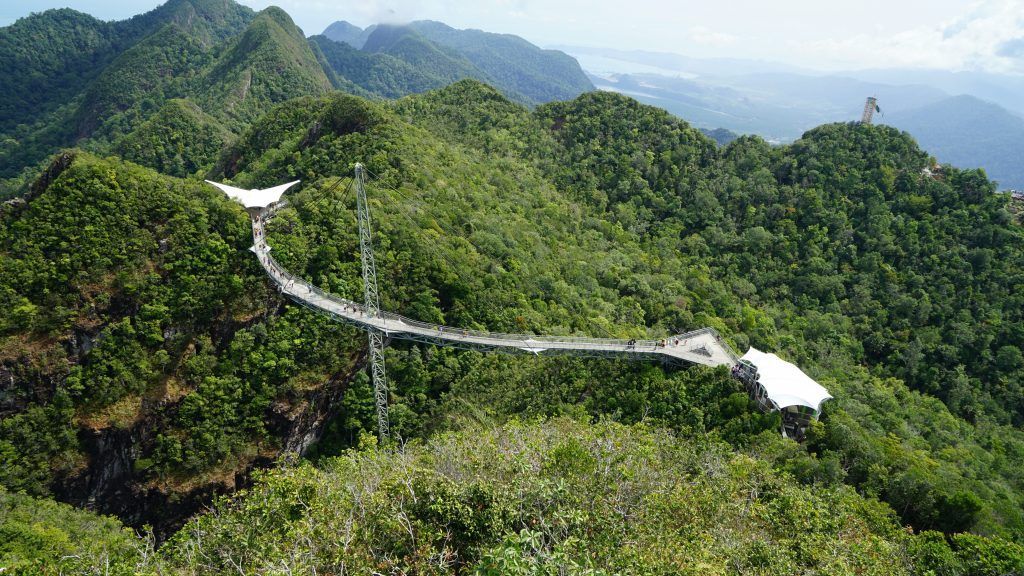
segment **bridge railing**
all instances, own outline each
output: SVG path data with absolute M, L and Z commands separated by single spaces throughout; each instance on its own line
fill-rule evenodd
M 619 349 L 656 350 L 662 347 L 662 343 L 673 346 L 677 340 L 682 345 L 695 338 L 708 335 L 715 339 L 734 361 L 738 358 L 728 344 L 714 328 L 704 328 L 658 340 L 651 339 L 635 340 L 573 336 L 558 336 L 492 332 L 452 327 L 415 320 L 395 313 L 381 312 L 380 317 L 384 322 L 384 331 L 395 332 L 407 331 L 396 325 L 392 330 L 388 330 L 387 322 L 400 323 L 415 329 L 422 335 L 452 340 L 481 340 L 499 343 L 512 343 L 519 347 L 536 347 L 566 345 L 574 347 L 590 347 L 600 349 Z M 294 275 L 278 263 L 265 249 L 262 244 L 257 246 L 257 254 L 274 281 L 284 289 L 294 291 L 289 286 L 300 285 L 310 294 L 323 301 L 329 301 L 345 309 L 351 309 L 353 315 L 365 315 L 364 307 L 360 304 L 325 291 Z M 358 323 L 369 324 L 368 318 L 362 322 L 358 317 L 347 318 Z
M 466 338 L 494 340 L 521 343 L 527 346 L 540 348 L 545 344 L 560 344 L 590 345 L 601 347 L 618 348 L 630 345 L 630 341 L 625 339 L 595 338 L 566 335 L 562 336 L 493 332 L 462 328 L 458 328 L 417 321 L 394 313 L 384 312 L 380 315 L 387 320 L 399 322 L 422 330 L 435 332 L 439 335 L 447 335 Z M 638 348 L 648 347 L 654 348 L 659 341 L 653 340 L 635 340 L 632 345 Z

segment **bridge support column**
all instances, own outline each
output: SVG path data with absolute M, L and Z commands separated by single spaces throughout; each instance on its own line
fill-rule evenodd
M 379 301 L 375 262 L 372 246 L 371 224 L 368 204 L 366 198 L 364 182 L 364 170 L 362 164 L 355 163 L 355 178 L 358 221 L 366 314 L 371 318 L 380 316 Z M 381 331 L 370 328 L 368 333 L 370 369 L 374 387 L 378 421 L 378 441 L 384 445 L 390 438 L 390 431 L 388 409 L 388 388 L 383 353 L 384 335 Z
M 384 334 L 377 330 L 367 329 L 368 338 L 370 371 L 373 380 L 378 424 L 378 438 L 380 442 L 386 442 L 390 437 L 389 416 L 388 412 L 389 400 L 384 358 L 383 352 L 384 344 Z

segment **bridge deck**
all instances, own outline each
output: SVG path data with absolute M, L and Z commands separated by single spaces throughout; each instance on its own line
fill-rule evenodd
M 413 340 L 434 344 L 480 350 L 487 350 L 544 355 L 568 354 L 586 356 L 605 356 L 659 359 L 669 361 L 683 361 L 710 366 L 735 365 L 738 359 L 714 329 L 706 328 L 660 340 L 635 340 L 587 338 L 567 336 L 551 336 L 486 332 L 419 322 L 399 315 L 385 312 L 376 317 L 366 315 L 363 305 L 326 292 L 287 271 L 269 253 L 260 219 L 254 217 L 253 228 L 255 244 L 251 249 L 268 275 L 279 287 L 283 293 L 299 303 L 327 314 L 338 320 L 366 329 L 376 329 L 391 338 Z

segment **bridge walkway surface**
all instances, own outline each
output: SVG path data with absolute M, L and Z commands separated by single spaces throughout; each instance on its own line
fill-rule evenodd
M 497 333 L 420 322 L 400 315 L 382 311 L 378 316 L 367 315 L 364 305 L 327 292 L 286 270 L 270 254 L 270 248 L 266 243 L 262 216 L 254 215 L 253 226 L 254 244 L 252 248 L 264 270 L 284 294 L 298 303 L 360 328 L 376 330 L 393 339 L 401 339 L 474 350 L 543 355 L 567 355 L 661 360 L 667 362 L 685 362 L 709 366 L 736 365 L 738 359 L 716 330 L 705 328 L 659 340 L 639 340 Z

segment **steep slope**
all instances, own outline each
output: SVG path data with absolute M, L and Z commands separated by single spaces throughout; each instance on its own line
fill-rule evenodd
M 101 125 L 106 124 L 102 137 L 129 131 L 150 111 L 139 105 L 145 102 L 160 104 L 170 98 L 183 95 L 202 69 L 215 60 L 214 46 L 244 30 L 254 17 L 252 11 L 229 0 L 172 0 L 154 10 L 117 25 L 125 28 L 143 30 L 145 35 L 136 43 L 119 55 L 87 89 L 75 115 L 76 139 L 88 138 Z
M 20 19 L 15 24 L 0 29 L 0 89 L 5 95 L 4 103 L 0 103 L 0 133 L 9 131 L 17 124 L 31 124 L 37 122 L 41 116 L 66 103 L 83 90 L 117 57 L 136 43 L 171 23 L 196 33 L 201 30 L 205 41 L 219 41 L 237 33 L 252 17 L 252 11 L 229 0 L 170 0 L 163 5 L 147 13 L 120 22 L 102 22 L 90 16 L 69 9 L 51 10 Z M 146 64 L 140 60 L 132 64 Z
M 115 55 L 120 39 L 115 27 L 73 10 L 64 9 L 48 11 L 18 20 L 15 24 L 0 29 L 0 90 L 5 95 L 0 105 L 0 132 L 8 132 L 19 123 L 29 123 L 67 101 L 83 89 Z
M 253 17 L 252 11 L 229 0 L 172 0 L 158 8 L 128 20 L 102 24 L 108 41 L 104 47 L 93 50 L 75 39 L 82 25 L 66 31 L 59 25 L 50 25 L 46 17 L 71 16 L 67 12 L 47 13 L 22 20 L 20 26 L 40 27 L 66 35 L 50 42 L 43 33 L 24 39 L 15 54 L 27 49 L 33 53 L 50 55 L 43 59 L 31 58 L 33 62 L 47 62 L 56 69 L 74 71 L 81 79 L 73 83 L 40 72 L 27 75 L 45 78 L 55 91 L 38 90 L 34 96 L 42 107 L 30 116 L 23 110 L 13 109 L 10 116 L 0 116 L 0 122 L 25 122 L 0 137 L 0 176 L 11 177 L 33 167 L 58 148 L 89 139 L 93 148 L 102 149 L 112 141 L 135 128 L 169 98 L 184 96 L 201 69 L 213 60 L 213 48 L 225 39 L 238 33 Z M 12 79 L 22 87 L 31 85 L 6 74 L 0 74 L 0 82 Z M 50 54 L 54 49 L 68 47 L 68 53 Z M 15 61 L 10 69 L 15 72 L 19 69 Z M 35 45 L 45 39 L 46 46 Z M 12 90 L 15 100 L 19 91 Z M 77 61 L 87 57 L 89 62 Z M 16 26 L 5 30 L 21 29 Z
M 120 133 L 138 124 L 148 111 L 142 107 L 143 100 L 153 103 L 160 103 L 183 92 L 183 86 L 194 80 L 201 69 L 213 61 L 212 47 L 200 27 L 185 28 L 171 22 L 120 55 L 87 89 L 75 115 L 75 141 L 89 137 L 103 124 L 106 133 Z
M 215 492 L 233 488 L 248 467 L 287 446 L 298 446 L 322 424 L 315 414 L 331 405 L 334 392 L 345 384 L 352 363 L 350 341 L 338 336 L 338 328 L 293 309 L 277 315 L 278 303 L 244 251 L 249 239 L 245 214 L 206 184 L 170 179 L 132 165 L 79 153 L 62 155 L 49 170 L 28 205 L 4 213 L 0 222 L 0 297 L 9 308 L 0 319 L 0 371 L 5 375 L 0 404 L 0 450 L 5 460 L 0 482 L 11 489 L 57 494 L 64 500 L 118 515 L 135 526 L 150 523 L 162 534 L 196 511 Z M 303 318 L 302 337 L 329 345 L 304 360 L 280 345 L 296 340 L 294 313 Z M 305 408 L 299 415 L 287 413 L 291 401 Z M 319 386 L 288 385 L 292 378 Z M 269 361 L 280 367 L 268 373 Z
M 439 22 L 429 21 L 416 21 L 408 26 L 433 42 L 455 49 L 489 77 L 495 85 L 507 93 L 524 95 L 530 102 L 539 103 L 557 100 L 568 100 L 595 88 L 573 57 L 556 50 L 543 50 L 521 38 L 510 34 L 495 34 L 473 29 L 458 30 Z
M 223 149 L 234 137 L 214 118 L 205 113 L 190 100 L 171 100 L 156 113 L 115 144 L 114 151 L 123 158 L 155 169 L 164 174 L 182 177 L 199 172 L 213 165 Z
M 164 110 L 163 119 L 198 121 L 201 125 L 192 143 L 201 145 L 184 164 L 173 163 L 172 173 L 181 175 L 212 166 L 218 152 L 211 149 L 211 140 L 227 141 L 226 133 L 240 133 L 251 121 L 277 103 L 297 96 L 325 94 L 331 87 L 322 65 L 301 32 L 283 11 L 271 8 L 257 15 L 229 0 L 172 0 L 154 11 L 114 25 L 143 37 L 117 55 L 80 94 L 65 106 L 38 119 L 22 137 L 0 139 L 0 176 L 12 177 L 26 170 L 31 173 L 36 164 L 62 146 L 79 145 L 101 153 L 117 148 L 118 143 L 134 131 L 136 144 L 144 137 L 139 130 L 157 129 L 146 137 L 156 145 L 167 149 L 181 145 L 180 137 L 147 120 Z M 167 153 L 133 155 L 134 159 L 158 168 L 169 167 Z M 172 99 L 188 99 L 203 115 L 181 114 L 183 108 L 164 108 Z
M 1024 120 L 996 104 L 980 100 L 971 96 L 962 95 L 914 109 L 888 113 L 881 121 L 911 133 L 929 153 L 933 154 L 940 162 L 953 164 L 960 167 L 980 167 L 1004 189 L 1024 189 L 1024 153 L 1021 146 L 1024 141 Z
M 273 7 L 262 11 L 241 36 L 234 40 L 217 62 L 203 77 L 200 93 L 196 97 L 208 113 L 225 116 L 235 128 L 252 120 L 267 109 L 269 105 L 299 96 L 324 94 L 332 87 L 301 31 L 284 11 Z
M 460 53 L 452 49 L 439 45 L 428 40 L 414 30 L 405 26 L 379 25 L 368 38 L 362 49 L 367 52 L 387 54 L 399 59 L 447 83 L 466 78 L 486 80 L 487 76 Z
M 338 41 L 333 41 L 320 34 L 310 39 L 321 51 L 330 70 L 336 74 L 338 78 L 357 86 L 371 94 L 387 98 L 394 98 L 442 87 L 446 83 L 443 79 L 425 70 L 389 54 L 364 52 Z M 344 89 L 337 80 L 335 86 Z
M 363 30 L 343 20 L 328 26 L 322 37 L 365 51 L 392 55 L 412 65 L 415 70 L 434 79 L 440 85 L 467 78 L 482 80 L 490 83 L 514 100 L 530 104 L 569 99 L 594 88 L 575 60 L 562 52 L 542 49 L 517 36 L 496 34 L 475 30 L 457 30 L 439 22 L 419 21 L 404 26 L 386 25 L 371 26 Z M 406 94 L 422 90 L 406 90 Z M 360 86 L 369 87 L 357 81 Z
M 201 30 L 205 41 L 212 42 L 222 41 L 235 35 L 245 28 L 255 17 L 254 11 L 232 0 L 169 0 L 162 5 L 149 12 L 134 17 L 118 25 L 125 28 L 133 28 L 148 34 L 170 23 L 176 24 L 186 29 Z

